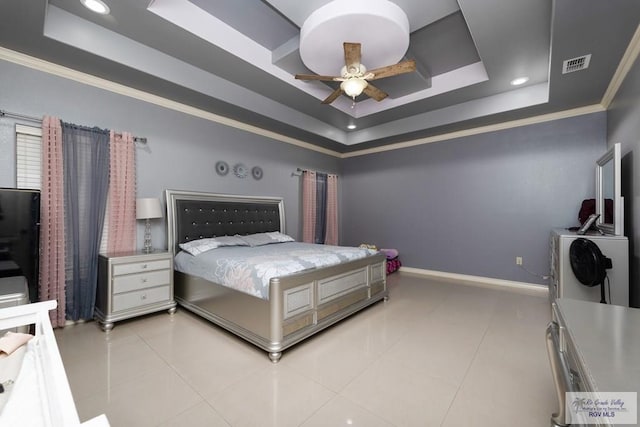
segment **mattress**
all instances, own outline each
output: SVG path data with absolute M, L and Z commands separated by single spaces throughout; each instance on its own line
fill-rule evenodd
M 375 250 L 363 248 L 323 245 L 295 242 L 287 242 L 254 247 L 236 246 L 217 248 L 195 256 L 182 251 L 176 255 L 174 264 L 177 271 L 202 278 L 266 300 L 269 298 L 269 282 L 271 278 L 281 277 L 312 269 L 330 266 L 363 258 L 375 254 Z

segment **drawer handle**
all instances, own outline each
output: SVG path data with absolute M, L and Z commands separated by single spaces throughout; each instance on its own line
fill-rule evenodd
M 142 267 L 142 269 L 145 269 L 149 266 L 147 264 L 143 264 Z
M 146 300 L 147 296 L 146 294 L 142 294 L 141 296 L 141 300 Z
M 148 279 L 146 278 L 142 278 L 141 281 L 143 283 L 147 283 Z

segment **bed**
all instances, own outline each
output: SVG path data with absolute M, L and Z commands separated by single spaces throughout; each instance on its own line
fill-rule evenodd
M 388 297 L 385 259 L 382 254 L 375 252 L 363 257 L 321 267 L 312 267 L 290 274 L 269 278 L 267 297 L 261 297 L 220 284 L 197 275 L 175 270 L 174 275 L 175 299 L 180 306 L 222 327 L 266 351 L 273 362 L 277 363 L 285 349 L 361 310 Z M 278 197 L 254 197 L 171 190 L 166 190 L 168 233 L 168 246 L 177 258 L 181 250 L 180 245 L 197 240 L 222 236 L 245 236 L 260 233 L 285 233 L 285 223 L 283 199 Z

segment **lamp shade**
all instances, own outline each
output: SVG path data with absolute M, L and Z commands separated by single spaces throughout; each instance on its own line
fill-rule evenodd
M 145 219 L 162 218 L 162 210 L 159 198 L 139 198 L 136 202 L 136 219 Z
M 364 89 L 368 86 L 368 82 L 366 80 L 359 78 L 352 78 L 342 82 L 340 86 L 343 91 L 350 97 L 354 98 L 360 95 Z

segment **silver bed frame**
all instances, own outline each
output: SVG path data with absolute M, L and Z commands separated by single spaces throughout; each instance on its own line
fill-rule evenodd
M 333 266 L 308 270 L 296 274 L 270 279 L 269 300 L 262 299 L 201 278 L 175 271 L 174 276 L 175 298 L 179 305 L 224 328 L 268 352 L 270 360 L 276 363 L 280 358 L 283 350 L 353 314 L 389 296 L 386 284 L 386 261 L 383 255 L 377 254 L 364 258 Z M 168 233 L 168 247 L 175 255 L 179 250 L 179 244 L 191 240 L 215 236 L 275 231 L 284 232 L 284 211 L 282 197 L 254 197 L 171 190 L 166 190 Z

